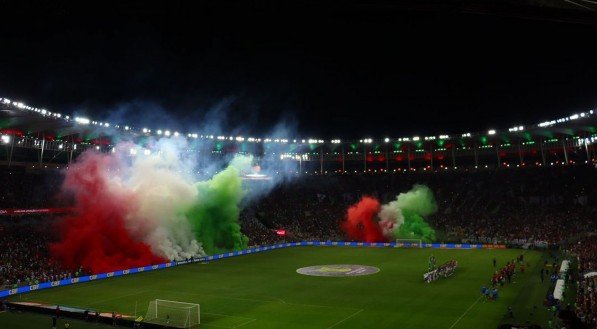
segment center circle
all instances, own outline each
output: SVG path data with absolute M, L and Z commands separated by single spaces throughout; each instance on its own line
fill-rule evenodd
M 332 265 L 319 265 L 300 268 L 296 270 L 296 272 L 303 275 L 316 276 L 343 277 L 367 275 L 374 274 L 380 271 L 379 268 L 370 266 L 349 264 L 336 264 Z

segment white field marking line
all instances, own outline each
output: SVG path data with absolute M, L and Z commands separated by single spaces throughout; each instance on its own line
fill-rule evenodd
M 229 315 L 216 313 L 202 312 L 200 313 L 202 314 L 206 314 L 220 316 L 224 317 L 237 318 L 252 320 L 257 320 L 254 318 L 245 317 L 239 316 Z
M 81 305 L 80 307 L 87 307 L 92 305 L 99 304 L 106 302 L 123 298 L 137 295 L 145 293 L 151 291 L 149 290 L 145 290 L 141 291 L 129 294 L 123 295 L 118 296 L 106 299 L 101 300 L 97 300 L 91 303 Z
M 355 316 L 359 314 L 365 310 L 363 309 L 361 309 L 357 311 L 341 320 L 332 325 L 327 328 L 328 329 L 332 328 L 338 325 Z
M 91 286 L 95 286 L 101 283 L 106 283 L 104 279 L 97 279 L 92 281 L 82 282 L 78 283 L 69 285 L 61 286 L 54 287 L 41 290 L 37 290 L 32 292 L 27 293 L 26 295 L 22 294 L 19 295 L 22 296 L 32 296 L 32 294 L 38 295 L 38 294 L 42 293 L 46 293 L 54 291 L 56 291 L 52 288 L 67 288 L 75 290 L 79 290 L 79 289 Z M 26 301 L 32 299 L 29 297 L 21 297 L 21 299 Z
M 568 0 L 564 0 L 565 2 L 576 5 L 577 6 L 584 8 L 591 11 L 594 11 L 594 9 L 583 5 L 575 2 L 573 1 Z
M 475 302 L 471 304 L 467 310 L 448 328 L 451 329 L 467 314 L 479 301 L 483 296 L 479 296 L 479 297 Z
M 364 310 L 362 309 L 347 307 L 342 307 L 323 305 L 308 304 L 294 303 L 286 303 L 287 305 L 302 306 L 314 307 L 325 308 L 342 309 L 360 311 Z
M 579 0 L 581 1 L 590 3 L 595 4 L 597 4 L 597 1 L 585 0 Z
M 208 294 L 200 294 L 177 291 L 157 290 L 151 290 L 149 291 L 169 293 L 182 294 L 197 296 L 205 296 L 218 298 L 225 299 L 237 300 L 246 301 L 266 303 L 278 303 L 278 302 L 282 303 L 282 301 L 272 300 L 253 299 L 247 298 L 241 298 L 224 296 L 220 295 Z M 357 311 L 362 309 L 360 309 L 347 307 L 343 307 L 323 305 L 309 304 L 291 303 L 283 302 L 287 305 L 302 306 L 314 307 L 327 308 L 340 309 L 355 310 Z
M 272 296 L 268 296 L 262 295 L 264 296 L 257 296 L 260 297 L 265 297 L 273 299 L 278 301 L 284 304 L 286 304 L 286 300 L 285 302 L 283 299 L 276 297 Z
M 245 325 L 255 321 L 258 319 L 253 319 L 251 320 L 250 320 L 241 324 L 235 326 L 232 328 L 238 328 Z
M 223 326 L 217 325 L 205 323 L 201 323 L 198 325 L 203 326 L 207 326 L 221 328 L 232 329 L 235 327 Z
M 230 297 L 219 295 L 207 294 L 203 294 L 191 293 L 179 291 L 157 290 L 151 290 L 149 291 L 168 293 L 183 294 L 195 296 L 204 296 L 220 298 L 227 299 L 238 300 L 255 302 L 270 303 L 274 302 L 278 302 L 279 301 L 271 300 L 266 300 L 254 299 L 244 298 Z

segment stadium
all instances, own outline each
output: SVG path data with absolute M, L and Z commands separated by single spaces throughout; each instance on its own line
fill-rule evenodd
M 41 45 L 58 44 L 46 54 L 26 54 L 44 62 L 46 74 L 38 85 L 31 76 L 18 80 L 26 65 L 19 65 L 19 52 L 4 51 L 0 60 L 8 75 L 0 81 L 0 148 L 0 327 L 5 328 L 425 328 L 597 328 L 597 111 L 594 95 L 582 96 L 597 82 L 595 61 L 579 45 L 576 70 L 560 57 L 546 57 L 543 65 L 518 66 L 503 53 L 482 62 L 490 68 L 502 59 L 508 64 L 483 73 L 508 76 L 487 84 L 512 95 L 498 97 L 504 112 L 463 109 L 473 97 L 480 107 L 496 109 L 494 91 L 464 87 L 477 74 L 479 63 L 462 70 L 462 80 L 439 68 L 454 62 L 431 65 L 419 49 L 408 64 L 378 55 L 326 53 L 342 46 L 317 35 L 339 24 L 352 43 L 364 29 L 367 43 L 383 28 L 423 26 L 435 32 L 447 22 L 501 33 L 508 25 L 521 34 L 520 53 L 534 54 L 534 45 L 522 46 L 539 26 L 555 33 L 563 26 L 579 34 L 595 32 L 592 1 L 548 1 L 514 5 L 508 1 L 492 1 L 482 5 L 468 3 L 348 2 L 343 6 L 306 4 L 287 8 L 257 1 L 246 5 L 203 5 L 197 15 L 210 27 L 231 14 L 237 23 L 264 19 L 268 26 L 264 31 L 248 23 L 243 29 L 193 31 L 186 25 L 175 32 L 155 25 L 158 17 L 168 25 L 196 14 L 178 8 L 153 10 L 140 3 L 97 12 L 98 25 L 71 17 L 86 11 L 55 4 L 37 8 L 41 28 L 27 27 L 6 41 L 7 48 L 34 40 L 46 30 L 45 20 L 56 20 Z M 273 17 L 287 10 L 314 16 L 314 35 L 305 26 L 295 30 Z M 392 89 L 396 75 L 375 79 L 378 60 L 385 73 L 398 64 L 406 82 L 407 95 Z M 534 109 L 516 89 L 531 82 L 526 92 L 546 101 Z M 265 41 L 259 33 L 272 30 L 268 23 L 279 24 L 280 33 Z M 345 98 L 342 111 L 324 109 L 340 95 Z M 301 64 L 277 63 L 273 57 L 299 56 Z M 189 46 L 194 37 L 210 39 L 205 48 Z M 430 97 L 434 83 L 453 91 Z M 66 68 L 81 73 L 75 79 L 59 77 Z M 299 103 L 284 88 L 304 90 Z M 303 70 L 314 77 L 292 80 L 287 74 L 299 75 Z M 438 76 L 432 80 L 414 77 L 431 71 Z M 260 83 L 254 82 L 251 67 L 259 67 Z M 90 49 L 63 42 L 63 37 L 75 43 L 91 43 Z M 205 78 L 186 74 L 197 66 Z M 90 50 L 96 55 L 64 60 Z M 403 48 L 375 46 L 392 52 L 403 53 Z M 152 53 L 171 46 L 181 52 Z M 182 63 L 180 67 L 160 67 L 169 61 Z M 321 81 L 324 91 L 308 89 Z M 235 90 L 236 83 L 252 88 Z M 131 61 L 121 67 L 120 56 Z M 446 109 L 430 109 L 437 102 Z M 462 48 L 461 56 L 476 47 Z M 281 108 L 270 114 L 268 106 Z

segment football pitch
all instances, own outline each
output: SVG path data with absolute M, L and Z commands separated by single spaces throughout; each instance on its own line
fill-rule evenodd
M 500 288 L 498 301 L 487 301 L 481 297 L 480 287 L 488 284 L 495 270 L 492 264 L 494 257 L 499 268 L 522 253 L 522 250 L 466 250 L 353 247 L 293 247 L 213 261 L 207 264 L 191 264 L 168 269 L 49 289 L 12 297 L 11 301 L 30 301 L 131 315 L 144 316 L 151 300 L 160 299 L 201 304 L 201 323 L 198 327 L 255 329 L 276 328 L 438 328 L 447 329 L 470 328 L 496 328 L 503 322 L 523 323 L 528 320 L 532 323 L 544 323 L 549 315 L 541 306 L 550 284 L 540 282 L 538 271 L 546 254 L 535 251 L 524 251 L 525 263 L 531 265 L 524 274 L 517 274 L 512 283 Z M 309 265 L 358 264 L 379 268 L 379 272 L 369 275 L 345 277 L 307 276 L 296 273 L 297 269 Z M 0 328 L 51 328 L 49 316 L 24 313 L 6 312 L 0 314 Z M 436 256 L 438 265 L 455 258 L 460 265 L 452 277 L 429 283 L 423 282 L 422 273 L 426 271 L 430 255 Z M 101 325 L 70 320 L 70 329 L 103 327 Z M 514 307 L 515 320 L 505 319 L 508 306 Z M 533 306 L 539 307 L 531 316 Z

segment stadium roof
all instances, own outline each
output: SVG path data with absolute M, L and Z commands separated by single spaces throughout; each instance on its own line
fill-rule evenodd
M 88 141 L 100 138 L 110 140 L 116 136 L 122 137 L 127 136 L 133 139 L 137 137 L 185 136 L 188 138 L 242 142 L 275 143 L 322 144 L 326 143 L 337 144 L 344 142 L 338 139 L 326 140 L 316 138 L 306 138 L 302 136 L 266 136 L 256 137 L 221 135 L 217 136 L 205 134 L 198 132 L 182 132 L 172 131 L 165 127 L 157 127 L 141 128 L 121 123 L 113 123 L 98 121 L 89 118 L 73 117 L 41 108 L 32 107 L 22 103 L 5 98 L 0 98 L 0 131 L 5 134 L 45 136 L 43 138 L 83 140 Z M 534 124 L 523 125 L 519 124 L 508 128 L 500 127 L 486 131 L 481 131 L 473 127 L 468 131 L 453 135 L 443 134 L 439 132 L 431 136 L 390 136 L 386 137 L 378 136 L 374 139 L 369 137 L 362 138 L 356 137 L 345 142 L 357 142 L 366 144 L 397 141 L 402 142 L 410 142 L 463 139 L 481 137 L 494 139 L 499 138 L 525 139 L 530 140 L 536 137 L 543 138 L 551 138 L 559 136 L 594 136 L 597 132 L 597 114 L 595 109 L 556 119 Z

